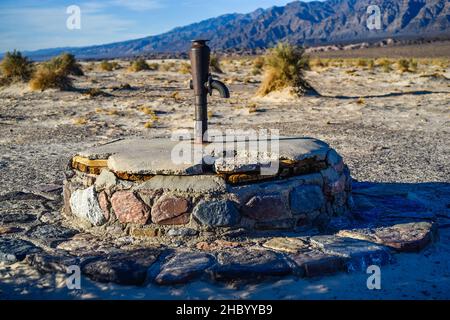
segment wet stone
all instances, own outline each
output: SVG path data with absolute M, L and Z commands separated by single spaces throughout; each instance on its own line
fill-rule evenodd
M 387 247 L 365 241 L 348 238 L 343 238 L 333 235 L 325 235 L 323 236 L 315 236 L 310 238 L 311 244 L 317 249 L 327 254 L 336 255 L 348 258 L 347 267 L 349 271 L 358 271 L 365 272 L 368 266 L 373 265 L 381 266 L 387 264 L 391 261 L 391 255 Z
M 286 260 L 280 255 L 274 252 L 268 250 L 254 249 L 238 249 L 233 251 L 219 252 L 217 259 L 219 263 L 210 270 L 212 277 L 216 280 L 224 280 L 245 279 L 249 280 L 253 278 L 258 278 L 266 276 L 281 276 L 290 274 L 292 271 Z
M 338 236 L 370 241 L 390 247 L 401 252 L 417 252 L 421 250 L 431 243 L 435 236 L 435 228 L 432 223 L 424 222 L 418 223 L 410 223 L 372 229 L 365 229 L 343 230 L 338 233 Z
M 169 285 L 185 283 L 202 275 L 205 271 L 208 268 L 213 264 L 214 258 L 210 254 L 195 252 L 184 252 L 180 253 L 177 253 L 167 259 L 167 261 L 162 265 L 160 273 L 156 276 L 155 281 L 161 285 Z
M 82 273 L 84 274 L 93 280 L 105 283 L 111 282 L 123 285 L 141 285 L 146 281 L 148 268 L 157 260 L 160 253 L 157 249 L 138 249 L 140 250 L 128 251 L 124 251 L 100 256 L 85 263 L 82 267 Z
M 302 252 L 290 255 L 290 259 L 292 259 L 298 268 L 295 271 L 298 276 L 313 277 L 321 276 L 335 273 L 345 271 L 347 270 L 347 264 L 350 259 L 342 256 L 326 254 L 318 251 L 308 251 L 306 252 Z
M 78 231 L 58 225 L 54 224 L 46 224 L 40 225 L 35 227 L 26 233 L 28 237 L 34 240 L 37 240 L 48 246 L 53 247 L 59 243 L 67 240 L 71 238 L 78 233 Z
M 195 208 L 193 214 L 196 219 L 202 224 L 207 226 L 218 227 L 223 227 L 236 225 L 240 219 L 240 215 L 233 202 L 226 200 L 222 200 L 220 201 L 215 201 L 207 202 L 203 201 L 198 204 Z
M 41 249 L 33 244 L 31 242 L 19 239 L 0 237 L 0 262 L 11 263 L 15 263 L 24 260 L 28 254 L 36 253 L 41 251 Z

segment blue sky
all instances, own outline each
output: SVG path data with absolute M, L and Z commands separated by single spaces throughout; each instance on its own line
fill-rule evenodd
M 244 13 L 250 12 L 258 8 L 266 8 L 276 5 L 283 5 L 293 0 L 127 0 L 96 0 L 92 1 L 84 0 L 59 1 L 53 0 L 0 0 L 0 52 L 16 49 L 21 50 L 33 50 L 47 48 L 101 44 L 143 37 L 158 34 L 169 30 L 173 28 L 223 14 L 235 12 Z M 69 16 L 66 11 L 70 5 L 78 5 L 81 10 L 81 30 L 69 30 L 66 26 L 66 21 Z

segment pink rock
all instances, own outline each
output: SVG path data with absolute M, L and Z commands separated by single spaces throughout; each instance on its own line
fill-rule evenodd
M 118 191 L 111 196 L 111 201 L 112 207 L 118 219 L 122 223 L 133 223 L 142 225 L 146 224 L 150 215 L 150 211 L 148 207 L 142 202 L 137 198 L 133 192 L 125 191 Z
M 152 222 L 160 224 L 166 224 L 165 221 L 169 222 L 175 218 L 184 214 L 189 210 L 189 201 L 184 198 L 182 198 L 170 195 L 164 195 L 156 202 L 152 209 Z M 175 223 L 178 224 L 185 224 L 183 223 Z M 185 220 L 179 220 L 184 222 Z
M 103 212 L 103 214 L 106 220 L 109 220 L 110 216 L 110 210 L 109 212 L 110 206 L 107 194 L 103 191 L 98 195 L 98 199 L 99 205 Z

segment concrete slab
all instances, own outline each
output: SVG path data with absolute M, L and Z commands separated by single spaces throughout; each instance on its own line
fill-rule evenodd
M 256 150 L 248 146 L 257 146 L 267 141 L 262 140 L 245 142 L 246 147 L 242 149 L 236 146 L 215 142 L 202 146 L 194 144 L 190 141 L 173 141 L 169 139 L 134 139 L 120 140 L 87 149 L 77 153 L 77 156 L 90 160 L 107 160 L 107 165 L 110 170 L 123 173 L 143 175 L 198 175 L 203 173 L 201 162 L 202 158 L 215 168 L 215 172 L 242 172 L 259 170 L 262 162 L 282 160 L 301 161 L 307 159 L 313 159 L 317 161 L 325 161 L 330 148 L 327 144 L 317 139 L 297 137 L 281 137 L 279 141 L 279 150 L 270 150 L 270 146 L 261 150 Z M 224 157 L 224 151 L 228 153 Z

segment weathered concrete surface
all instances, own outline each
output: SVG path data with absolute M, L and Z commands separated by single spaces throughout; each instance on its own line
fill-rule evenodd
M 307 159 L 314 159 L 318 161 L 325 161 L 330 148 L 327 144 L 317 139 L 298 137 L 280 137 L 279 144 L 279 150 L 257 150 L 249 149 L 242 151 L 234 146 L 216 142 L 206 145 L 203 149 L 189 141 L 172 141 L 168 139 L 138 139 L 122 140 L 91 148 L 77 153 L 77 155 L 88 159 L 108 159 L 108 168 L 113 171 L 131 174 L 154 175 L 195 175 L 203 173 L 201 162 L 202 156 L 211 165 L 215 165 L 216 172 L 238 172 L 259 170 L 261 166 L 261 158 L 264 165 L 268 160 L 276 161 L 280 159 L 296 161 L 301 161 Z M 233 157 L 222 156 L 224 150 L 232 151 Z M 253 145 L 257 148 L 259 143 L 243 142 L 247 145 Z M 183 159 L 180 155 L 188 156 Z M 238 140 L 240 144 L 243 140 Z
M 157 190 L 161 189 L 171 191 L 201 193 L 224 193 L 226 190 L 226 184 L 223 178 L 212 175 L 204 175 L 200 176 L 156 176 L 136 187 L 136 190 Z

